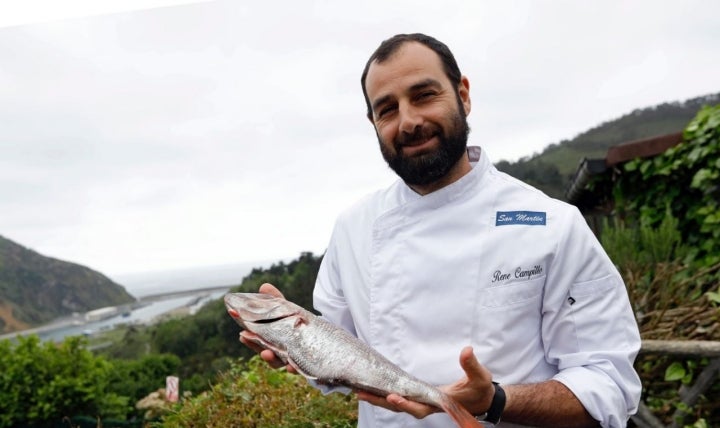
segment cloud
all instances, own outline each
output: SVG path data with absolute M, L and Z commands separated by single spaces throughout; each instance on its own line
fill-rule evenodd
M 10 4 L 4 4 L 0 6 L 0 27 L 16 26 L 26 24 L 46 22 L 119 12 L 123 12 L 178 5 L 210 0 L 105 0 L 101 1 L 87 0 L 64 0 L 60 2 L 49 0 L 25 0 L 21 2 L 14 2 Z
M 587 3 L 547 1 L 489 2 L 449 1 L 346 2 L 277 0 L 253 3 L 232 1 L 188 2 L 171 7 L 117 9 L 112 15 L 91 7 L 80 14 L 67 3 L 67 15 L 1 22 L 0 48 L 0 228 L 1 234 L 48 255 L 79 262 L 111 274 L 294 257 L 302 251 L 323 252 L 338 213 L 358 198 L 395 180 L 379 155 L 375 134 L 366 118 L 358 77 L 369 55 L 382 40 L 396 33 L 422 31 L 436 36 L 450 46 L 471 83 L 473 110 L 469 118 L 472 143 L 482 145 L 493 160 L 516 159 L 637 108 L 718 91 L 720 60 L 715 54 L 720 35 L 715 22 L 720 6 L 698 1 L 657 5 L 652 1 Z

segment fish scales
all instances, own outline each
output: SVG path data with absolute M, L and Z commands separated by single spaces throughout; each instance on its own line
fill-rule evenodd
M 466 428 L 482 426 L 471 414 L 458 403 L 434 386 L 407 373 L 371 347 L 342 329 L 287 300 L 266 294 L 254 293 L 228 293 L 224 299 L 228 312 L 241 327 L 257 335 L 257 342 L 276 353 L 278 357 L 304 375 L 321 383 L 344 386 L 367 391 L 380 396 L 386 396 L 395 393 L 414 401 L 425 403 L 443 409 L 461 427 Z

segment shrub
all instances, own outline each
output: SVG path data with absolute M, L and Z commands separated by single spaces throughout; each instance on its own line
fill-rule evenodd
M 333 428 L 349 428 L 357 425 L 357 402 L 353 395 L 344 395 L 335 393 L 324 396 L 316 389 L 307 384 L 302 376 L 290 374 L 283 370 L 274 370 L 258 357 L 254 356 L 245 365 L 242 360 L 237 360 L 228 371 L 223 373 L 211 389 L 178 405 L 175 411 L 164 417 L 160 423 L 153 425 L 170 428 L 193 427 L 238 427 Z
M 105 417 L 116 417 L 125 414 L 128 404 L 127 398 L 107 391 L 109 375 L 113 365 L 101 357 L 96 357 L 82 346 L 86 343 L 83 338 L 75 337 L 69 338 L 59 345 L 51 342 L 41 343 L 36 335 L 26 337 L 18 337 L 16 345 L 7 340 L 0 343 L 0 427 L 27 426 L 40 426 L 48 423 L 59 422 L 65 418 L 80 415 L 95 415 Z
M 604 247 L 624 277 L 643 339 L 684 340 L 720 340 L 720 329 L 717 328 L 720 312 L 713 298 L 713 291 L 704 291 L 718 286 L 713 275 L 719 269 L 720 264 L 697 270 L 685 261 L 690 250 L 684 245 L 678 222 L 668 210 L 658 226 L 654 227 L 646 223 L 637 228 L 629 228 L 622 222 L 616 219 L 612 225 L 605 223 L 601 238 Z M 654 415 L 668 424 L 678 409 L 695 418 L 697 423 L 707 423 L 711 426 L 720 426 L 720 384 L 710 387 L 692 408 L 682 405 L 679 394 L 680 388 L 687 390 L 690 384 L 696 381 L 699 373 L 711 362 L 706 358 L 687 358 L 663 355 L 641 354 L 634 364 L 643 382 L 643 400 Z

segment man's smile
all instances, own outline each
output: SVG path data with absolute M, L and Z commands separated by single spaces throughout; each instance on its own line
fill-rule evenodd
M 439 141 L 436 135 L 434 135 L 427 138 L 423 138 L 415 139 L 399 144 L 398 147 L 402 152 L 402 156 L 411 157 L 420 154 L 422 154 L 435 149 L 439 143 Z

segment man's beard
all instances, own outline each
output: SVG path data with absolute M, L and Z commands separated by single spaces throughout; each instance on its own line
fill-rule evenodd
M 436 182 L 445 176 L 466 152 L 469 129 L 465 116 L 459 113 L 460 109 L 451 116 L 449 128 L 445 130 L 433 123 L 425 123 L 421 128 L 417 128 L 413 134 L 400 134 L 393 143 L 394 152 L 386 146 L 378 135 L 381 152 L 388 165 L 406 184 L 423 186 Z M 403 155 L 402 146 L 415 141 L 424 141 L 434 137 L 438 138 L 438 147 L 430 152 L 408 157 Z

